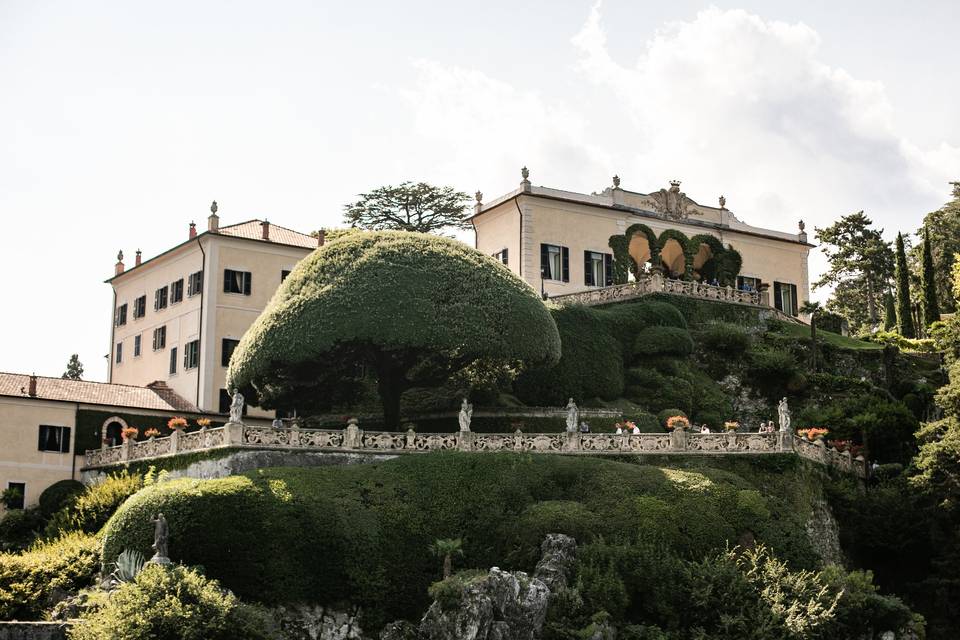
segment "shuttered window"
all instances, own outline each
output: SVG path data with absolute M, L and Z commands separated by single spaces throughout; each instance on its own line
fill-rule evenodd
M 201 293 L 203 276 L 203 271 L 198 271 L 189 275 L 188 282 L 188 289 L 187 296 L 193 296 Z
M 161 310 L 166 308 L 168 304 L 168 288 L 169 287 L 165 286 L 160 288 L 155 291 L 155 310 Z
M 774 304 L 775 308 L 787 314 L 795 317 L 798 316 L 798 301 L 797 288 L 794 284 L 778 282 L 774 281 Z
M 153 332 L 153 351 L 163 350 L 166 346 L 166 326 L 160 326 L 162 327 L 155 328 Z
M 182 278 L 170 284 L 170 303 L 173 304 L 180 302 L 183 298 L 184 284 L 183 278 Z
M 134 358 L 139 357 L 141 354 L 142 335 L 139 334 L 134 337 Z
M 70 427 L 40 425 L 38 439 L 38 451 L 45 451 L 63 453 L 69 453 L 70 449 Z
M 222 339 L 221 365 L 226 368 L 229 364 L 232 354 L 239 342 L 239 340 L 227 338 Z
M 541 244 L 541 272 L 543 279 L 556 281 L 569 282 L 569 248 L 560 246 L 548 244 Z
M 177 347 L 173 347 L 170 349 L 169 372 L 170 375 L 175 375 L 177 372 L 177 355 L 178 351 Z
M 146 304 L 146 296 L 144 295 L 134 300 L 133 315 L 134 319 L 142 318 L 145 314 Z
M 505 248 L 498 252 L 494 254 L 493 253 L 493 257 L 500 262 L 505 265 L 509 264 L 508 254 L 508 250 L 509 249 Z
M 199 361 L 199 340 L 195 340 L 185 344 L 184 357 L 184 369 L 186 370 L 198 367 Z
M 125 325 L 127 321 L 127 303 L 119 306 L 116 311 L 115 325 L 120 326 Z
M 584 282 L 586 286 L 610 286 L 613 284 L 612 261 L 612 254 L 596 252 L 584 251 Z
M 247 295 L 251 295 L 252 281 L 252 274 L 249 272 L 226 269 L 224 272 L 224 285 L 223 289 L 224 293 L 230 293 Z

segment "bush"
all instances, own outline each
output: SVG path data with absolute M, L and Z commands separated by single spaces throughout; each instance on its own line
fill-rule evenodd
M 56 591 L 73 592 L 89 585 L 93 580 L 99 568 L 100 543 L 95 537 L 74 533 L 52 542 L 40 543 L 21 554 L 0 554 L 0 620 L 38 620 L 50 602 L 50 596 Z
M 669 409 L 665 409 L 656 414 L 660 424 L 666 427 L 667 421 L 670 417 L 679 416 L 688 417 L 684 411 L 674 408 Z
M 45 519 L 38 508 L 8 510 L 0 521 L 0 552 L 16 551 L 27 548 L 36 538 L 37 534 L 43 530 L 45 523 Z
M 148 564 L 133 582 L 122 584 L 103 607 L 84 616 L 70 631 L 70 640 L 124 640 L 138 638 L 174 638 L 216 640 L 252 640 L 276 637 L 270 630 L 271 622 L 263 613 L 241 603 L 235 596 L 222 590 L 216 581 L 207 579 L 195 570 L 179 566 L 170 568 Z
M 737 324 L 721 322 L 714 322 L 706 325 L 699 334 L 699 341 L 707 351 L 730 357 L 736 357 L 741 355 L 749 348 L 751 340 L 749 335 L 744 328 Z
M 71 479 L 67 479 L 56 482 L 43 491 L 39 497 L 39 507 L 42 514 L 47 518 L 60 509 L 68 505 L 75 497 L 84 492 L 85 488 L 81 482 Z
M 792 353 L 779 349 L 762 348 L 749 351 L 749 363 L 747 372 L 750 382 L 768 398 L 773 399 L 786 394 L 787 386 L 797 373 L 797 363 Z
M 124 470 L 118 473 L 109 475 L 102 481 L 89 487 L 72 502 L 55 513 L 46 527 L 46 536 L 55 537 L 62 533 L 73 531 L 79 531 L 87 533 L 97 533 L 122 503 L 144 485 L 141 475 L 133 475 Z
M 663 375 L 654 369 L 639 367 L 629 369 L 628 376 L 629 383 L 624 394 L 632 401 L 650 411 L 657 411 L 670 407 L 679 407 L 688 412 L 692 410 L 692 385 L 683 378 Z
M 665 355 L 684 356 L 689 355 L 693 350 L 693 343 L 688 330 L 684 328 L 664 326 L 652 326 L 641 331 L 634 341 L 634 356 L 642 356 Z
M 665 431 L 664 427 L 661 424 L 656 415 L 644 412 L 626 418 L 636 424 L 641 433 L 661 433 Z
M 580 537 L 602 536 L 611 540 L 634 540 L 639 522 L 650 509 L 636 499 L 645 496 L 662 501 L 658 517 L 648 520 L 647 531 L 670 527 L 661 538 L 678 552 L 699 554 L 723 548 L 728 539 L 737 539 L 747 522 L 760 538 L 798 558 L 809 558 L 809 541 L 796 519 L 770 503 L 771 519 L 757 525 L 757 505 L 740 500 L 739 491 L 756 487 L 736 475 L 716 470 L 678 471 L 596 458 L 537 455 L 439 453 L 402 457 L 383 463 L 342 467 L 263 469 L 241 476 L 205 481 L 179 479 L 147 487 L 124 503 L 104 530 L 103 562 L 111 563 L 124 548 L 149 553 L 153 535 L 150 517 L 161 510 L 170 524 L 170 558 L 186 564 L 200 564 L 240 597 L 270 604 L 310 600 L 327 605 L 346 600 L 366 611 L 365 628 L 374 628 L 394 619 L 416 617 L 427 605 L 426 590 L 439 576 L 440 565 L 426 548 L 437 538 L 463 537 L 463 566 L 488 567 L 510 560 L 517 569 L 531 570 L 539 553 L 540 533 L 558 527 Z

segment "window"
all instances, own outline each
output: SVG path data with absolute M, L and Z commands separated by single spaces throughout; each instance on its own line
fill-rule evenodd
M 23 509 L 25 502 L 25 490 L 26 484 L 21 482 L 8 482 L 7 487 L 8 495 L 11 495 L 7 500 L 7 509 Z
M 170 284 L 170 303 L 174 304 L 182 301 L 183 295 L 184 280 L 182 278 Z
M 222 352 L 221 363 L 223 367 L 228 367 L 230 359 L 234 350 L 239 343 L 239 340 L 227 338 L 222 339 Z
M 761 283 L 760 279 L 758 278 L 746 276 L 737 276 L 736 285 L 737 283 L 737 289 L 743 291 L 758 291 Z
M 787 283 L 774 282 L 774 304 L 776 309 L 780 310 L 784 313 L 796 317 L 798 314 L 798 308 L 797 289 L 796 285 Z
M 127 303 L 119 306 L 116 310 L 115 325 L 120 326 L 125 325 L 127 321 Z
M 169 375 L 175 375 L 177 372 L 177 347 L 172 347 L 170 350 Z
M 165 325 L 154 329 L 153 334 L 153 351 L 163 350 L 166 346 L 166 329 Z
M 134 300 L 133 314 L 133 318 L 136 319 L 141 318 L 145 316 L 146 302 L 146 296 L 144 295 Z
M 61 453 L 69 453 L 70 449 L 70 427 L 39 425 L 38 451 L 49 451 Z
M 224 272 L 224 284 L 223 291 L 226 293 L 231 293 L 247 295 L 251 295 L 251 288 L 252 274 L 249 272 L 237 271 L 226 269 Z
M 155 291 L 155 310 L 161 310 L 167 307 L 168 301 L 168 286 L 163 286 L 165 287 L 160 288 Z
M 184 369 L 187 370 L 198 367 L 199 359 L 199 340 L 195 340 L 185 344 L 184 357 Z
M 290 270 L 282 270 L 281 273 L 281 283 L 283 283 L 287 277 L 288 277 L 291 272 Z
M 612 254 L 584 251 L 584 282 L 586 286 L 611 286 L 613 282 Z
M 508 249 L 504 248 L 499 252 L 493 254 L 494 259 L 498 260 L 500 262 L 505 265 L 508 265 Z
M 203 277 L 203 272 L 201 271 L 190 274 L 188 281 L 188 289 L 187 296 L 193 296 L 201 293 Z
M 141 356 L 141 348 L 142 334 L 139 334 L 134 337 L 134 358 Z
M 116 344 L 115 359 L 117 364 L 122 363 L 122 349 L 124 343 L 120 342 Z
M 541 274 L 543 279 L 569 282 L 569 252 L 568 248 L 555 245 L 541 244 Z

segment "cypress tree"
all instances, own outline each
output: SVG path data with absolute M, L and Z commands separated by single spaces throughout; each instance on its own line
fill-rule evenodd
M 895 300 L 893 295 L 888 289 L 884 294 L 884 331 L 895 331 L 897 322 L 896 317 Z
M 924 232 L 922 259 L 922 299 L 923 323 L 927 328 L 934 322 L 940 319 L 940 314 L 937 296 L 937 289 L 931 245 L 928 231 L 925 227 Z
M 911 313 L 911 304 L 909 286 L 909 277 L 902 234 L 899 232 L 896 241 L 895 262 L 896 308 L 896 312 L 899 334 L 906 338 L 915 338 L 916 334 Z

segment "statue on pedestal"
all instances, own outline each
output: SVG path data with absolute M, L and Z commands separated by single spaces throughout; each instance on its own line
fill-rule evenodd
M 579 424 L 579 410 L 572 397 L 568 401 L 566 408 L 567 410 L 566 425 L 566 431 L 569 433 L 574 433 L 577 431 Z
M 780 428 L 780 432 L 789 432 L 790 430 L 791 419 L 786 396 L 778 404 L 778 413 Z
M 244 397 L 239 391 L 235 389 L 232 398 L 233 398 L 230 407 L 230 423 L 242 423 L 243 411 L 245 402 Z
M 460 430 L 462 431 L 469 432 L 472 418 L 473 407 L 464 397 L 461 407 L 458 418 Z
M 155 526 L 155 535 L 152 547 L 155 551 L 154 555 L 150 560 L 151 563 L 158 564 L 171 564 L 168 554 L 168 536 L 169 534 L 167 521 L 162 513 L 158 513 L 151 521 Z

